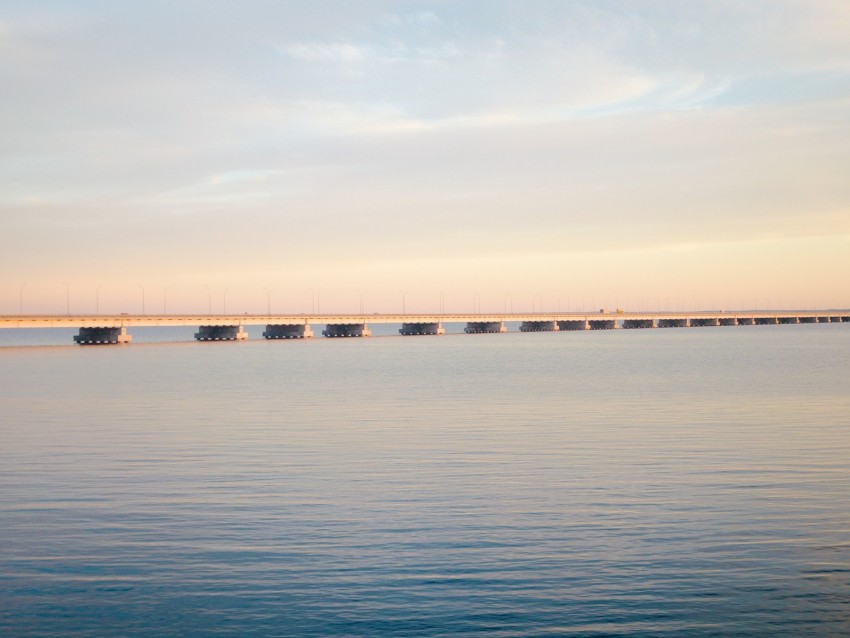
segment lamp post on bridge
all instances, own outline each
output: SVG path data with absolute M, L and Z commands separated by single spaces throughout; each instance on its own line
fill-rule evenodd
M 24 288 L 26 285 L 26 283 L 22 283 L 19 287 L 19 314 L 23 316 L 23 292 Z
M 440 301 L 439 302 L 439 306 L 440 314 L 445 314 L 445 306 L 444 302 L 445 298 L 445 294 L 443 291 L 439 291 L 439 296 Z
M 141 290 L 142 313 L 143 317 L 146 313 L 145 308 L 145 286 L 140 284 L 139 286 Z
M 167 286 L 163 288 L 163 315 L 167 314 L 166 311 L 166 296 L 167 290 L 170 288 Z
M 273 290 L 267 287 L 263 288 L 267 293 L 267 315 L 269 316 L 271 315 L 270 308 L 270 296 L 272 291 L 273 293 Z
M 543 313 L 542 305 L 543 307 L 543 295 L 533 295 L 532 300 L 532 313 L 538 312 Z M 540 307 L 537 311 L 536 301 L 538 298 L 540 301 Z
M 406 315 L 406 291 L 402 290 L 398 292 L 400 292 L 402 296 L 402 315 Z
M 70 297 L 69 286 L 68 282 L 62 282 L 62 283 L 66 288 L 66 314 L 70 316 Z
M 359 313 L 361 316 L 364 315 L 364 304 L 363 299 L 366 291 L 356 290 L 359 296 Z
M 96 314 L 99 315 L 99 294 L 100 290 L 103 285 L 104 284 L 99 284 L 96 288 Z
M 569 313 L 570 304 L 569 297 L 568 295 L 560 295 L 558 298 L 558 312 L 560 315 L 561 311 L 561 301 L 564 297 L 565 298 L 567 299 L 567 313 Z
M 223 294 L 223 314 L 226 315 L 227 313 L 226 309 L 228 288 L 225 288 Z

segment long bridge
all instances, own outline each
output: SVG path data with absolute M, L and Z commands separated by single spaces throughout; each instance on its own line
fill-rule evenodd
M 466 323 L 464 331 L 469 334 L 507 332 L 507 322 L 518 322 L 520 332 L 535 332 L 620 329 L 636 329 L 817 323 L 850 323 L 850 310 L 640 312 L 618 312 L 563 313 L 383 314 L 170 314 L 8 315 L 0 316 L 0 328 L 74 328 L 79 330 L 73 341 L 81 345 L 130 343 L 133 337 L 127 330 L 139 326 L 198 326 L 195 338 L 200 341 L 223 341 L 248 339 L 244 327 L 250 325 L 265 325 L 263 337 L 267 339 L 301 339 L 313 337 L 312 325 L 325 324 L 321 334 L 326 337 L 366 337 L 372 335 L 368 324 L 400 324 L 400 335 L 439 335 L 445 332 L 443 323 Z

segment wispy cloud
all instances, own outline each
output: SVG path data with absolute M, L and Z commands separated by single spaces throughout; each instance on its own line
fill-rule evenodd
M 295 59 L 311 62 L 319 61 L 324 62 L 349 63 L 362 61 L 373 56 L 371 50 L 367 47 L 350 44 L 336 43 L 296 43 L 277 48 L 280 52 Z

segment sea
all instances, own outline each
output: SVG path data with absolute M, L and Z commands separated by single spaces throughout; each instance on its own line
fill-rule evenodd
M 446 336 L 398 336 L 398 326 L 375 326 L 372 338 L 264 341 L 252 326 L 248 342 L 196 343 L 190 329 L 134 328 L 132 345 L 76 347 L 64 330 L 2 330 L 0 336 L 0 635 L 5 637 L 238 636 L 493 636 L 497 637 L 850 636 L 850 323 L 537 333 L 461 335 L 456 324 Z

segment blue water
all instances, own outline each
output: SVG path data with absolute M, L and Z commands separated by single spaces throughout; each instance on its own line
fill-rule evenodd
M 850 636 L 850 324 L 805 325 L 265 342 L 140 344 L 122 347 L 5 347 L 0 352 L 0 633 L 5 636 L 700 636 Z

